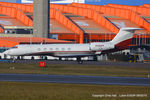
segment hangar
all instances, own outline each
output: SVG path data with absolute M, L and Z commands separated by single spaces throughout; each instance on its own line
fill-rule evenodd
M 139 6 L 131 6 L 115 4 L 99 5 L 94 5 L 79 3 L 73 3 L 65 5 L 55 4 L 50 4 L 50 33 L 48 33 L 49 38 L 59 40 L 72 41 L 72 43 L 84 43 L 100 41 L 108 41 L 112 39 L 118 32 L 121 27 L 139 27 L 144 29 L 144 30 L 136 32 L 132 41 L 131 45 L 135 46 L 137 45 L 141 45 L 150 44 L 150 4 L 146 4 Z M 18 38 L 18 43 L 21 38 L 26 37 L 30 38 L 34 38 L 32 33 L 33 25 L 33 4 L 22 4 L 18 3 L 0 2 L 0 37 L 16 37 L 16 42 Z M 4 38 L 0 38 L 1 41 Z M 27 43 L 31 42 L 33 41 L 29 41 Z

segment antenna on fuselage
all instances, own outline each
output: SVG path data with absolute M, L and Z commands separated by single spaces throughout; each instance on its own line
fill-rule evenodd
M 47 44 L 46 43 L 44 39 L 41 43 L 41 45 L 43 44 Z

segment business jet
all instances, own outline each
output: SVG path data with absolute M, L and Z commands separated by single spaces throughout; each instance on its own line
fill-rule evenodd
M 141 28 L 132 28 L 128 27 L 130 28 L 121 28 L 119 32 L 114 38 L 114 39 L 108 42 L 95 42 L 83 44 L 35 44 L 21 45 L 17 45 L 13 47 L 8 50 L 7 50 L 3 53 L 10 56 L 43 56 L 45 55 L 57 57 L 65 57 L 67 58 L 76 57 L 78 62 L 81 63 L 82 63 L 81 57 L 91 56 L 100 55 L 106 53 L 114 52 L 126 49 L 128 48 L 131 40 L 135 31 L 137 30 L 141 30 Z

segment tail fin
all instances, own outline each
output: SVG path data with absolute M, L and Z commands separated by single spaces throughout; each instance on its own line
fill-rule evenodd
M 112 43 L 117 47 L 121 47 L 120 50 L 122 48 L 123 49 L 128 47 L 129 43 L 130 43 L 134 33 L 136 30 L 141 30 L 141 28 L 133 28 L 127 27 L 129 28 L 121 28 L 119 32 L 114 38 L 111 42 Z

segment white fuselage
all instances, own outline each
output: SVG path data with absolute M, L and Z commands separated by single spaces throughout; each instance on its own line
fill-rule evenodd
M 8 50 L 4 53 L 11 56 L 20 56 L 41 55 L 46 55 L 58 57 L 73 57 L 82 56 L 80 57 L 89 56 L 96 55 L 97 52 L 99 52 L 99 55 L 103 49 L 104 50 L 113 49 L 114 47 L 114 45 L 109 45 L 110 43 L 108 45 L 108 42 L 103 43 L 102 41 L 102 43 L 98 42 L 98 43 L 81 44 L 39 44 L 23 45 L 19 45 L 14 47 L 9 50 Z M 18 48 L 15 48 L 16 47 Z
M 4 52 L 4 54 L 12 56 L 18 56 L 35 55 L 46 55 L 58 57 L 82 57 L 86 56 L 99 55 L 103 52 L 104 53 L 109 52 L 113 52 L 126 49 L 128 46 L 133 36 L 134 31 L 137 30 L 142 30 L 139 28 L 124 28 L 120 29 L 119 33 L 115 36 L 113 40 L 109 42 L 99 42 L 84 44 L 41 44 L 33 45 L 35 44 L 25 45 L 18 45 Z

